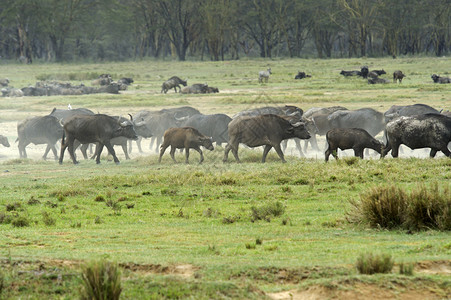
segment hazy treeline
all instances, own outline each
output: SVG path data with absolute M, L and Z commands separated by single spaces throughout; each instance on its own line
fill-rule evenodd
M 3 0 L 0 9 L 0 54 L 2 58 L 15 59 L 30 63 L 36 59 L 48 61 L 93 60 L 122 60 L 146 57 L 162 58 L 167 56 L 185 60 L 189 57 L 214 60 L 235 59 L 245 56 L 276 57 L 284 56 L 297 57 L 342 57 L 415 55 L 422 54 L 441 56 L 451 52 L 451 6 L 449 0 L 256 0 L 249 1 L 227 0 Z

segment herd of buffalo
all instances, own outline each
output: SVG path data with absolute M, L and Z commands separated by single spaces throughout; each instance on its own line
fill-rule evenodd
M 58 161 L 62 164 L 66 148 L 74 164 L 78 163 L 75 152 L 78 147 L 86 160 L 88 147 L 95 144 L 96 149 L 92 157 L 99 164 L 102 151 L 105 146 L 116 163 L 120 163 L 112 146 L 121 145 L 127 160 L 132 149 L 132 141 L 136 141 L 139 151 L 142 152 L 141 144 L 142 138 L 151 138 L 151 145 L 159 154 L 159 162 L 167 148 L 171 147 L 170 154 L 173 160 L 176 149 L 184 149 L 187 163 L 189 158 L 189 150 L 193 149 L 200 153 L 200 163 L 204 160 L 201 146 L 213 151 L 213 142 L 218 146 L 226 144 L 223 161 L 227 162 L 230 150 L 236 161 L 240 162 L 238 150 L 240 143 L 252 148 L 263 146 L 262 162 L 264 162 L 269 151 L 274 148 L 281 160 L 285 162 L 283 151 L 289 139 L 293 139 L 301 156 L 310 144 L 314 150 L 319 151 L 316 136 L 326 136 L 325 161 L 332 154 L 336 159 L 338 150 L 354 149 L 355 156 L 363 158 L 364 148 L 376 150 L 383 157 L 390 152 L 393 157 L 398 157 L 400 144 L 405 145 L 412 149 L 430 148 L 430 156 L 434 157 L 439 150 L 446 156 L 451 157 L 451 153 L 448 147 L 451 140 L 451 112 L 443 112 L 422 103 L 404 106 L 393 105 L 387 112 L 380 112 L 370 108 L 351 110 L 341 106 L 322 108 L 312 108 L 304 112 L 301 108 L 289 105 L 278 107 L 260 107 L 239 112 L 231 117 L 225 114 L 217 114 L 205 115 L 195 108 L 187 106 L 151 111 L 143 110 L 127 117 L 97 114 L 86 108 L 53 109 L 48 115 L 28 118 L 17 124 L 17 139 L 20 157 L 27 158 L 26 146 L 30 144 L 47 144 L 43 157 L 45 160 L 50 150 Z M 6 147 L 10 146 L 7 138 L 0 134 L 0 144 Z M 62 144 L 59 156 L 55 146 L 59 140 Z M 383 142 L 374 138 L 383 132 Z M 304 139 L 304 148 L 300 145 Z

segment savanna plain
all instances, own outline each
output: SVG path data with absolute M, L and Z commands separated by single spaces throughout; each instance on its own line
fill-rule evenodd
M 73 165 L 67 153 L 62 165 L 52 159 L 42 160 L 44 145 L 28 145 L 29 159 L 20 159 L 17 147 L 17 122 L 29 117 L 49 114 L 53 108 L 84 107 L 96 112 L 117 115 L 189 105 L 205 114 L 224 113 L 230 116 L 241 110 L 264 106 L 296 105 L 305 111 L 313 107 L 344 106 L 350 109 L 369 107 L 384 112 L 392 105 L 427 104 L 438 109 L 451 110 L 451 84 L 433 84 L 432 73 L 449 76 L 451 62 L 450 58 L 404 57 L 396 59 L 279 59 L 273 60 L 243 59 L 238 61 L 208 62 L 143 61 L 110 63 L 38 64 L 26 65 L 0 63 L 0 78 L 7 77 L 12 87 L 21 88 L 45 79 L 89 85 L 99 74 L 108 73 L 114 78 L 133 77 L 134 83 L 119 95 L 107 94 L 10 98 L 0 98 L 0 134 L 8 137 L 11 148 L 0 146 L 0 299 L 71 299 L 79 297 L 82 284 L 81 270 L 88 262 L 102 260 L 117 263 L 121 276 L 122 298 L 127 299 L 388 299 L 449 299 L 451 295 L 451 236 L 449 230 L 429 228 L 413 231 L 402 228 L 388 229 L 350 220 L 353 204 L 370 190 L 378 187 L 393 186 L 409 191 L 422 187 L 436 187 L 449 196 L 451 187 L 451 160 L 442 154 L 431 160 L 424 149 L 412 151 L 406 148 L 397 160 L 389 155 L 382 160 L 373 152 L 362 160 L 353 158 L 351 153 L 339 152 L 340 159 L 324 163 L 324 153 L 307 150 L 306 157 L 300 157 L 290 141 L 286 154 L 287 163 L 283 164 L 272 150 L 265 164 L 260 163 L 262 150 L 240 147 L 241 165 L 230 156 L 228 164 L 222 162 L 224 147 L 217 147 L 211 152 L 204 149 L 205 161 L 199 166 L 197 153 L 192 151 L 189 164 L 184 164 L 184 153 L 175 154 L 180 163 L 174 164 L 166 152 L 160 165 L 155 149 L 149 149 L 149 140 L 143 140 L 143 154 L 134 147 L 127 161 L 119 147 L 115 150 L 121 162 L 117 166 L 104 152 L 99 166 L 92 160 L 81 160 L 79 165 Z M 401 70 L 408 76 L 400 84 L 369 85 L 363 78 L 340 76 L 340 70 L 359 70 L 362 65 L 387 71 L 382 77 L 391 80 L 392 71 Z M 171 92 L 160 94 L 162 82 L 175 75 L 188 80 L 188 84 L 205 83 L 220 90 L 216 94 L 186 95 Z M 391 256 L 394 266 L 389 273 L 368 275 L 359 273 L 355 265 L 360 256 L 369 253 Z M 273 69 L 268 83 L 258 84 L 258 70 Z M 299 70 L 313 76 L 300 80 L 293 80 Z M 413 266 L 412 272 L 399 272 L 401 264 Z M 321 150 L 325 142 L 323 137 L 319 139 Z

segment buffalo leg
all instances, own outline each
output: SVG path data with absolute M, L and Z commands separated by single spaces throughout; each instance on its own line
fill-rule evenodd
M 238 155 L 238 150 L 239 144 L 240 143 L 236 142 L 232 144 L 231 143 L 231 147 L 232 153 L 234 156 L 237 162 L 239 163 L 241 162 Z
M 44 159 L 42 160 L 46 160 L 47 158 L 48 152 L 50 151 L 51 147 L 50 143 L 49 145 L 48 143 L 46 149 L 42 158 Z
M 364 149 L 353 149 L 354 151 L 354 156 L 356 157 L 360 157 L 362 160 L 364 157 Z
M 77 162 L 74 151 L 74 139 L 70 139 L 72 140 L 68 140 L 67 143 L 68 153 L 69 151 L 70 156 L 72 159 L 74 164 L 78 164 L 78 160 Z M 63 157 L 60 157 L 60 162 L 62 158 Z M 62 154 L 64 153 L 62 150 Z
M 400 144 L 394 143 L 393 142 L 391 146 L 392 150 L 391 154 L 393 158 L 397 158 L 399 154 L 399 150 Z
M 54 144 L 51 148 L 52 152 L 54 156 L 54 159 L 57 160 L 58 158 L 57 151 L 55 146 Z
M 176 147 L 172 146 L 171 145 L 170 155 L 174 162 L 177 163 L 176 158 L 175 160 L 175 155 Z M 189 157 L 189 154 L 188 155 Z
M 298 138 L 294 138 L 294 140 L 296 147 L 297 148 L 299 152 L 301 157 L 305 157 L 305 156 L 302 150 L 302 147 L 300 143 L 301 140 Z
M 163 144 L 160 149 L 159 161 L 157 162 L 161 163 L 161 160 L 163 155 L 165 151 L 169 145 L 165 145 Z
M 189 147 L 186 147 L 185 150 L 185 163 L 188 164 L 189 162 Z M 181 150 L 183 150 L 182 148 Z
M 116 155 L 115 151 L 113 147 L 110 143 L 109 141 L 105 143 L 105 147 L 107 148 L 109 152 L 113 157 L 115 163 L 118 164 L 120 163 Z M 100 147 L 98 155 L 96 162 L 99 163 L 100 163 L 100 154 L 102 150 L 103 146 L 103 144 L 100 144 L 101 149 Z
M 82 144 L 80 148 L 80 152 L 81 151 L 83 156 L 85 160 L 88 159 L 87 150 L 89 146 L 89 144 Z
M 127 148 L 127 142 L 126 142 L 120 146 L 122 147 L 125 157 L 126 157 L 126 160 L 129 160 L 130 159 Z
M 265 163 L 267 154 L 268 154 L 272 147 L 271 145 L 265 145 L 262 158 L 262 163 Z
M 198 147 L 194 147 L 193 149 L 197 151 L 200 155 L 200 159 L 199 164 L 201 164 L 204 160 L 204 158 L 202 150 Z M 188 151 L 188 149 L 185 150 Z
M 223 162 L 227 162 L 228 158 L 228 154 L 231 149 L 231 144 L 228 143 L 225 148 L 223 160 Z
M 281 149 L 280 144 L 278 144 L 273 146 L 283 163 L 286 163 L 286 160 L 284 159 L 284 155 Z M 266 155 L 264 158 L 266 159 Z M 266 146 L 265 149 L 266 151 Z M 268 151 L 269 153 L 269 150 Z

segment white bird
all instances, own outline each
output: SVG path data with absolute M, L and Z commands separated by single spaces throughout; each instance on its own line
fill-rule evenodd
M 72 108 L 70 104 L 68 104 L 68 109 L 71 110 Z

